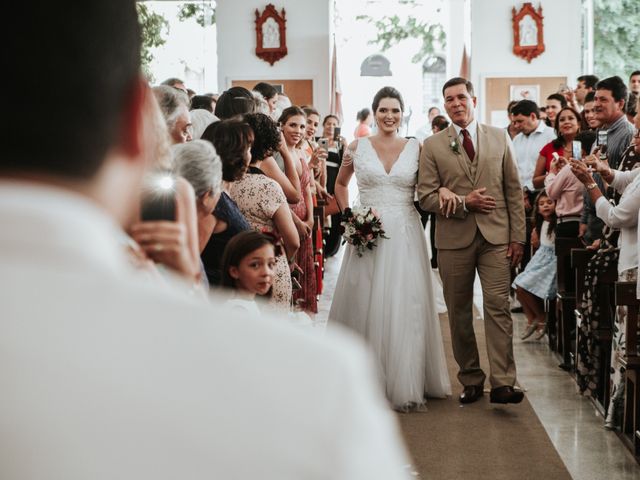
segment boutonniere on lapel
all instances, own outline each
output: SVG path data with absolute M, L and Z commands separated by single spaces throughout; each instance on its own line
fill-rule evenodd
M 460 145 L 457 139 L 453 139 L 452 141 L 451 139 L 450 146 L 451 150 L 456 154 L 460 154 Z

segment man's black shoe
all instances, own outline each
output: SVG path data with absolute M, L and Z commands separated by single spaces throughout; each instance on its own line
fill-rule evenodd
M 484 393 L 482 385 L 471 385 L 469 386 L 465 386 L 462 393 L 459 398 L 460 403 L 464 404 L 468 404 L 472 403 L 476 401 L 481 397 L 482 397 Z

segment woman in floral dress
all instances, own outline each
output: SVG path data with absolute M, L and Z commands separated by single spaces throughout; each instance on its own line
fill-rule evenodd
M 275 270 L 275 275 L 270 303 L 278 309 L 286 310 L 290 308 L 292 297 L 291 278 L 288 259 L 294 260 L 300 244 L 300 239 L 286 198 L 280 185 L 274 180 L 265 175 L 260 169 L 260 163 L 277 149 L 281 141 L 281 136 L 274 121 L 264 114 L 257 113 L 245 115 L 245 120 L 251 127 L 254 133 L 254 140 L 251 150 L 251 162 L 248 172 L 240 179 L 230 185 L 230 196 L 234 200 L 249 223 L 253 228 L 262 232 L 273 234 L 282 240 L 286 254 L 278 257 Z

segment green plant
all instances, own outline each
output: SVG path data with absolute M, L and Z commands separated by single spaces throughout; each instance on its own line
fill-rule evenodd
M 215 11 L 215 7 L 208 2 L 204 3 L 186 3 L 181 6 L 178 13 L 178 20 L 183 21 L 195 17 L 196 22 L 203 27 L 215 24 L 216 20 Z
M 402 19 L 399 15 L 386 16 L 376 19 L 368 15 L 360 15 L 355 18 L 375 25 L 377 32 L 377 37 L 367 43 L 372 44 L 377 44 L 383 52 L 406 39 L 414 38 L 421 40 L 422 44 L 418 52 L 413 55 L 412 62 L 417 63 L 422 61 L 427 57 L 439 51 L 446 46 L 446 35 L 443 26 L 438 23 L 431 23 L 427 21 L 421 21 L 412 16 Z M 421 7 L 421 3 L 416 0 L 398 0 L 398 4 L 416 8 Z
M 141 51 L 141 64 L 143 72 L 151 82 L 155 80 L 149 69 L 151 63 L 154 58 L 151 49 L 162 45 L 166 43 L 164 36 L 169 33 L 169 24 L 163 15 L 153 12 L 142 2 L 137 2 L 136 5 L 141 31 L 142 42 Z
M 636 0 L 594 0 L 594 72 L 601 78 L 617 75 L 621 77 L 626 81 L 631 71 L 637 70 L 640 65 L 640 25 L 640 2 Z

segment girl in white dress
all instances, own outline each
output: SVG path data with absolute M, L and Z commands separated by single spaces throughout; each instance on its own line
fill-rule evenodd
M 338 175 L 335 188 L 336 199 L 342 208 L 349 206 L 348 187 L 351 176 L 355 173 L 359 190 L 360 205 L 374 208 L 379 212 L 388 239 L 378 239 L 377 247 L 360 257 L 352 246 L 348 245 L 339 275 L 329 317 L 329 323 L 340 323 L 360 334 L 372 348 L 377 361 L 380 378 L 390 402 L 398 410 L 409 410 L 423 404 L 426 397 L 444 397 L 452 393 L 446 364 L 439 320 L 432 285 L 433 281 L 424 231 L 413 203 L 418 171 L 420 144 L 416 139 L 406 139 L 398 135 L 404 105 L 400 93 L 392 87 L 384 87 L 374 97 L 373 110 L 379 131 L 373 137 L 357 139 L 349 146 Z

